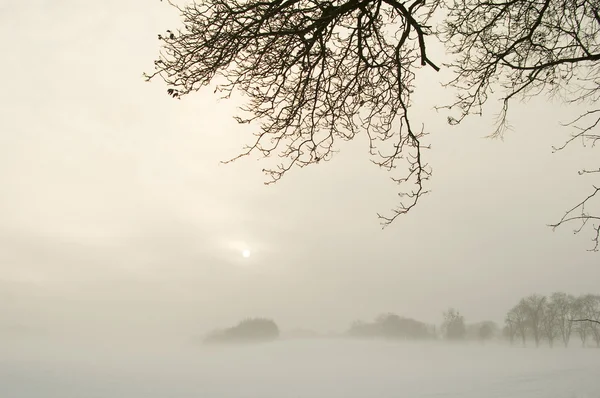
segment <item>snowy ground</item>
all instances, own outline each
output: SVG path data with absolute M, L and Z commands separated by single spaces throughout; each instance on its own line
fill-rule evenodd
M 485 398 L 489 397 L 600 398 L 600 350 L 586 349 L 511 348 L 492 345 L 450 346 L 438 344 L 402 344 L 342 341 L 291 341 L 251 347 L 207 348 L 185 344 L 158 347 L 154 345 L 58 343 L 52 344 L 31 341 L 8 344 L 4 341 L 0 346 L 0 398 L 290 398 L 333 398 L 436 397 Z

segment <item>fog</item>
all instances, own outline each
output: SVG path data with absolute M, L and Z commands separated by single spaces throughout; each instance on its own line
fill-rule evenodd
M 13 398 L 38 397 L 52 398 L 101 397 L 121 398 L 254 397 L 274 398 L 285 397 L 394 397 L 399 396 L 422 397 L 441 396 L 466 398 L 471 397 L 599 397 L 598 382 L 600 374 L 596 350 L 507 349 L 493 344 L 484 346 L 476 345 L 459 346 L 432 343 L 412 344 L 337 340 L 293 341 L 279 342 L 265 345 L 209 348 L 179 343 L 170 345 L 164 339 L 158 344 L 98 344 L 93 346 L 70 342 L 64 345 L 38 343 L 4 349 L 0 363 L 0 396 Z
M 507 312 L 524 296 L 564 291 L 575 296 L 599 293 L 600 270 L 598 254 L 590 253 L 588 236 L 574 235 L 568 227 L 553 233 L 548 226 L 590 191 L 591 179 L 576 172 L 592 163 L 595 153 L 577 146 L 554 155 L 551 148 L 564 142 L 567 133 L 557 123 L 571 119 L 580 110 L 542 99 L 514 108 L 505 141 L 485 139 L 494 116 L 472 119 L 459 128 L 449 128 L 445 115 L 431 109 L 445 94 L 426 71 L 421 75 L 414 109 L 430 131 L 428 159 L 434 170 L 429 193 L 412 212 L 382 231 L 376 214 L 396 206 L 396 188 L 386 173 L 369 163 L 364 136 L 344 145 L 331 162 L 293 171 L 275 186 L 263 186 L 265 162 L 251 157 L 226 166 L 219 162 L 237 155 L 257 126 L 236 124 L 233 117 L 244 99 L 218 100 L 209 88 L 178 102 L 169 97 L 161 82 L 145 83 L 141 72 L 150 71 L 159 48 L 156 35 L 179 24 L 178 15 L 161 1 L 113 0 L 97 2 L 36 0 L 25 2 L 0 1 L 1 89 L 0 103 L 0 398 L 107 397 L 376 397 L 441 395 L 463 397 L 600 397 L 600 360 L 597 349 L 581 349 L 576 333 L 569 349 L 541 347 L 510 347 L 499 331 L 491 343 L 442 344 L 440 340 L 415 343 L 351 340 L 342 337 L 355 320 L 369 321 L 389 311 L 440 328 L 446 309 L 456 307 L 469 324 L 492 320 L 502 329 Z M 207 347 L 200 340 L 212 330 L 230 327 L 249 316 L 274 319 L 284 337 L 269 344 Z M 285 333 L 300 329 L 316 332 L 318 339 L 288 340 Z

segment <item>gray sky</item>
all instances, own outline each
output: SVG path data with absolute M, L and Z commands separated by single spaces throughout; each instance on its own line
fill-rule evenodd
M 382 232 L 375 214 L 394 206 L 396 189 L 386 173 L 369 163 L 364 138 L 343 146 L 332 162 L 292 172 L 276 186 L 263 186 L 262 162 L 247 158 L 229 166 L 218 163 L 237 154 L 256 126 L 238 126 L 232 118 L 240 102 L 217 100 L 210 88 L 177 102 L 167 96 L 162 82 L 144 83 L 141 72 L 151 71 L 158 48 L 157 34 L 178 27 L 178 16 L 161 1 L 121 0 L 90 2 L 71 0 L 0 1 L 1 89 L 0 96 L 0 321 L 6 324 L 95 328 L 109 324 L 184 327 L 189 334 L 232 323 L 246 316 L 273 316 L 284 329 L 298 326 L 340 330 L 357 318 L 369 319 L 386 310 L 438 323 L 446 306 L 457 306 L 469 321 L 492 319 L 501 321 L 505 311 L 523 295 L 563 290 L 577 294 L 598 289 L 600 256 L 587 252 L 589 235 L 573 236 L 569 227 L 555 233 L 546 227 L 589 191 L 591 181 L 576 175 L 580 168 L 590 165 L 593 153 L 576 146 L 554 155 L 550 146 L 561 144 L 569 133 L 557 125 L 578 111 L 540 100 L 512 108 L 512 130 L 502 142 L 486 139 L 493 118 L 474 118 L 458 128 L 445 125 L 446 114 L 430 110 L 438 98 L 450 98 L 432 80 L 432 71 L 422 72 L 415 112 L 425 122 L 433 149 L 425 154 L 434 169 L 430 194 L 410 213 Z M 247 260 L 240 255 L 245 247 L 253 252 Z

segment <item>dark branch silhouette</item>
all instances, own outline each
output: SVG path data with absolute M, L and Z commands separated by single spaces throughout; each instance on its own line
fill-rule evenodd
M 594 244 L 591 251 L 597 251 L 600 244 L 600 216 L 593 215 L 588 212 L 586 206 L 596 195 L 600 190 L 600 188 L 594 186 L 594 191 L 590 194 L 582 201 L 572 208 L 568 210 L 562 218 L 557 223 L 549 225 L 554 229 L 566 223 L 577 222 L 578 226 L 574 231 L 575 234 L 579 233 L 590 221 L 598 223 L 591 225 L 594 232 L 592 240 Z
M 454 70 L 455 78 L 447 84 L 458 89 L 457 101 L 445 108 L 459 110 L 458 117 L 449 119 L 452 123 L 457 124 L 470 114 L 482 114 L 483 106 L 495 89 L 494 97 L 499 99 L 501 104 L 497 127 L 491 137 L 501 137 L 508 127 L 507 117 L 510 103 L 515 99 L 524 100 L 543 94 L 557 98 L 568 104 L 588 104 L 593 106 L 600 97 L 600 68 L 600 21 L 597 1 L 585 0 L 577 2 L 570 1 L 544 0 L 537 1 L 521 0 L 482 2 L 470 0 L 461 0 L 450 8 L 448 17 L 441 32 L 448 47 L 456 56 L 454 62 L 448 66 Z M 594 245 L 591 250 L 598 251 L 600 228 L 599 217 L 588 213 L 597 190 L 594 186 L 594 192 L 573 208 L 558 222 L 550 225 L 554 229 L 565 224 L 578 223 L 577 233 L 587 226 L 592 228 Z M 569 143 L 578 140 L 593 147 L 600 137 L 595 131 L 600 121 L 600 109 L 590 109 L 568 124 L 575 132 L 567 142 L 554 150 L 564 149 Z M 596 173 L 597 169 L 583 170 L 580 174 Z
M 182 29 L 159 36 L 163 47 L 152 74 L 147 75 L 148 81 L 158 76 L 168 84 L 168 95 L 179 98 L 210 84 L 226 98 L 237 90 L 248 98 L 238 122 L 259 124 L 254 142 L 232 161 L 255 152 L 267 157 L 277 155 L 281 162 L 276 168 L 264 170 L 269 178 L 267 184 L 278 181 L 291 169 L 330 160 L 339 141 L 352 140 L 358 133 L 367 134 L 372 161 L 385 169 L 402 173 L 393 179 L 400 185 L 400 204 L 388 215 L 378 215 L 385 226 L 412 209 L 427 191 L 425 184 L 432 172 L 423 157 L 425 132 L 416 122 L 410 108 L 416 70 L 421 67 L 440 69 L 427 52 L 427 38 L 433 36 L 445 44 L 454 59 L 444 65 L 455 73 L 446 86 L 457 90 L 456 101 L 437 107 L 457 114 L 448 118 L 450 124 L 458 124 L 471 114 L 481 114 L 489 98 L 501 100 L 498 124 L 489 136 L 500 137 L 506 129 L 509 106 L 513 100 L 525 100 L 541 94 L 561 99 L 565 103 L 594 105 L 600 96 L 600 20 L 598 0 L 565 1 L 553 0 L 428 0 L 340 0 L 332 1 L 310 0 L 198 0 L 185 7 L 176 6 L 184 19 Z M 576 132 L 559 150 L 578 139 L 593 146 L 600 137 L 596 132 L 600 119 L 600 108 L 591 109 L 569 124 Z M 552 228 L 571 222 L 586 220 L 578 231 L 597 218 L 582 210 L 594 198 L 593 194 L 570 211 L 581 212 L 581 216 L 567 215 Z M 594 225 L 596 251 L 600 225 Z M 581 174 L 594 174 L 600 170 L 585 169 Z M 434 20 L 438 22 L 435 28 L 427 24 Z
M 440 70 L 427 55 L 425 37 L 431 32 L 425 24 L 431 15 L 431 10 L 423 12 L 423 0 L 407 3 L 390 0 L 377 1 L 357 0 L 328 2 L 312 0 L 249 1 L 206 0 L 179 9 L 184 19 L 184 28 L 177 33 L 158 36 L 164 45 L 154 73 L 146 78 L 161 76 L 169 86 L 169 94 L 178 98 L 211 83 L 227 98 L 236 89 L 246 94 L 248 100 L 237 120 L 241 123 L 259 122 L 255 142 L 232 160 L 257 152 L 266 157 L 278 155 L 282 162 L 274 169 L 264 170 L 269 178 L 267 185 L 277 181 L 294 166 L 302 167 L 328 160 L 333 156 L 336 142 L 352 140 L 360 131 L 368 135 L 371 155 L 374 163 L 388 170 L 395 169 L 401 161 L 406 172 L 393 180 L 403 186 L 400 205 L 388 216 L 380 216 L 385 225 L 409 211 L 426 191 L 424 184 L 432 172 L 423 158 L 423 130 L 415 128 L 409 112 L 415 66 L 428 66 Z
M 593 323 L 600 324 L 600 321 L 591 319 L 573 319 L 572 322 L 589 322 Z

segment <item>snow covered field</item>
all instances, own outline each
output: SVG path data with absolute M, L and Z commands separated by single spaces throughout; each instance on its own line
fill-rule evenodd
M 512 348 L 493 345 L 452 346 L 440 344 L 400 344 L 377 342 L 338 341 L 283 341 L 259 346 L 206 348 L 187 344 L 160 347 L 124 344 L 37 343 L 22 341 L 18 344 L 0 344 L 0 398 L 281 398 L 379 398 L 390 397 L 531 398 L 600 398 L 600 350 L 579 348 L 575 341 L 572 348 Z

